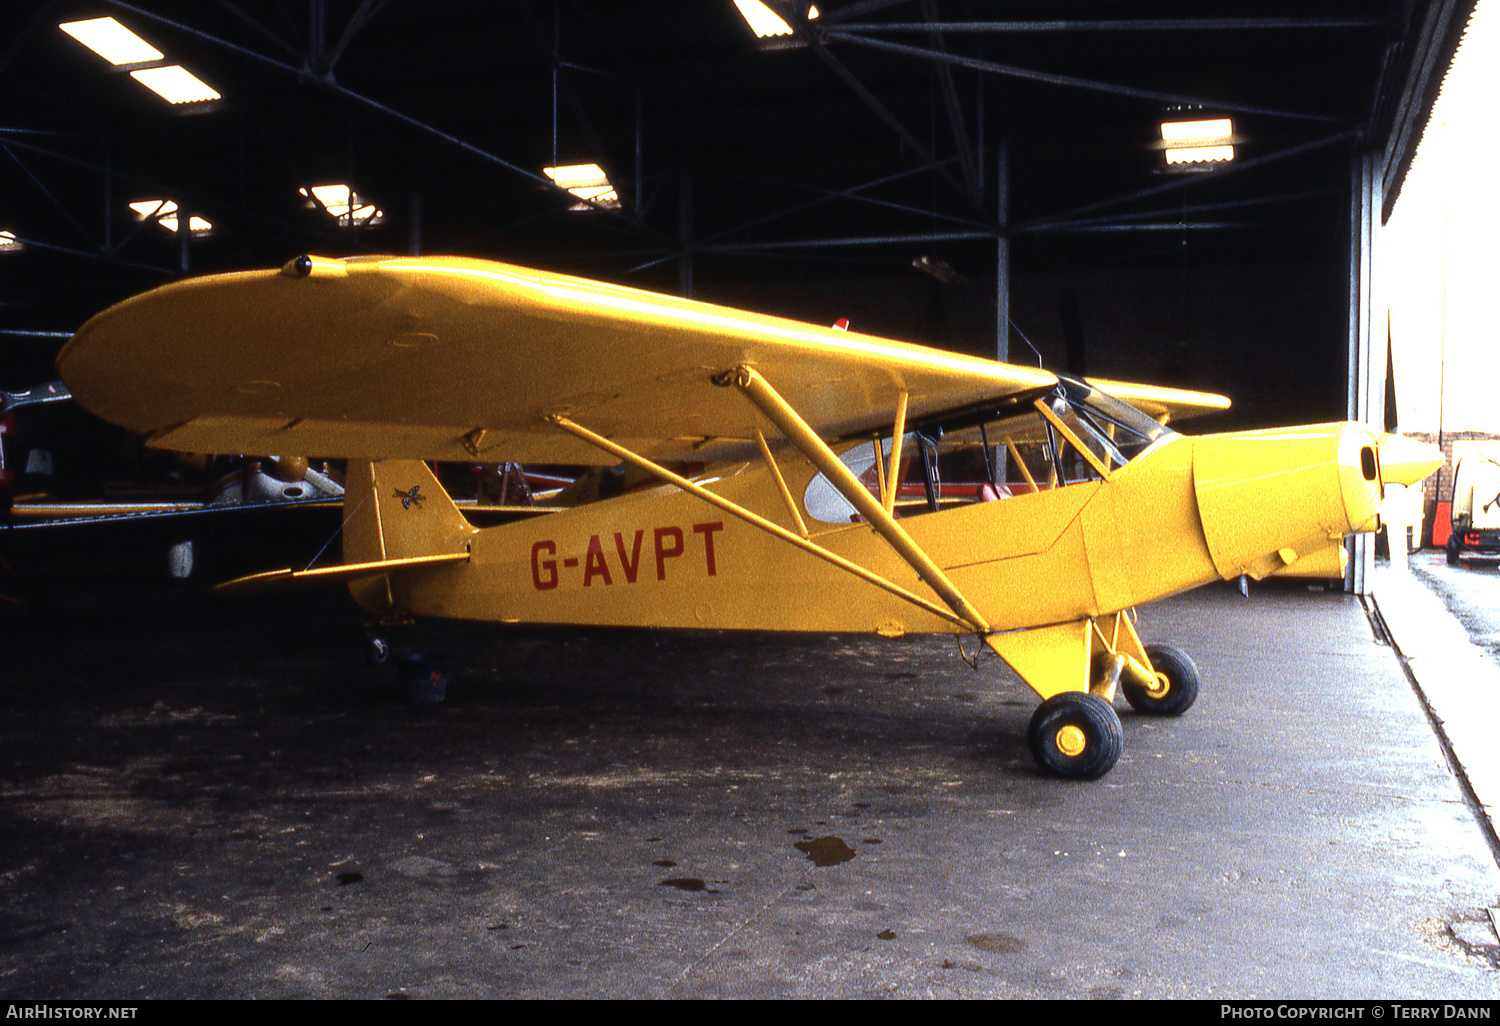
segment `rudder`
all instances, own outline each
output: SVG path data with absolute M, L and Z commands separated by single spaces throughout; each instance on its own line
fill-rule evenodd
M 462 551 L 475 531 L 425 462 L 417 460 L 387 460 L 376 463 L 349 463 L 345 483 L 343 551 L 344 563 L 360 563 Z M 362 606 L 373 611 L 393 608 L 388 575 L 350 582 L 351 593 Z

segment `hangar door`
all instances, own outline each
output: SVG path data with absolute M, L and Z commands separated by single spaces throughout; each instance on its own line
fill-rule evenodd
M 1397 423 L 1403 433 L 1441 442 L 1451 458 L 1453 443 L 1500 436 L 1500 245 L 1500 193 L 1496 187 L 1500 140 L 1497 136 L 1495 106 L 1500 100 L 1500 0 L 1480 0 L 1471 14 L 1388 218 L 1375 236 L 1374 329 L 1389 331 Z M 1436 502 L 1447 498 L 1452 486 L 1452 459 L 1426 485 L 1423 541 L 1430 544 Z

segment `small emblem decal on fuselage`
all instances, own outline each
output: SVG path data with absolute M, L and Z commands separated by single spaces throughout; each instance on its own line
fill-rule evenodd
M 403 492 L 398 489 L 394 492 L 394 496 L 400 500 L 404 509 L 409 510 L 415 507 L 419 508 L 427 497 L 419 494 L 420 485 L 414 485 L 408 491 Z

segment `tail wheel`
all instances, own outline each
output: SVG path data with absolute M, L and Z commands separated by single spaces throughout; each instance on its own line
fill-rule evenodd
M 1198 696 L 1199 686 L 1199 672 L 1193 660 L 1182 650 L 1174 646 L 1157 644 L 1146 647 L 1146 652 L 1156 673 L 1157 687 L 1152 690 L 1128 681 L 1122 682 L 1122 689 L 1129 704 L 1139 712 L 1153 715 L 1179 716 L 1192 706 Z
M 1048 699 L 1039 706 L 1029 723 L 1028 740 L 1034 759 L 1043 770 L 1054 775 L 1076 779 L 1095 779 L 1104 775 L 1114 766 L 1123 749 L 1123 734 L 1120 720 L 1112 707 L 1102 699 L 1088 692 L 1064 692 Z

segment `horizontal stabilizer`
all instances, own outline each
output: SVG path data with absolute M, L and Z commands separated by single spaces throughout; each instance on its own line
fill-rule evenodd
M 299 571 L 281 569 L 259 573 L 224 582 L 216 586 L 216 590 L 243 590 L 261 587 L 348 580 L 373 576 L 395 570 L 438 564 L 466 562 L 470 559 L 469 552 L 435 554 L 329 566 Z

